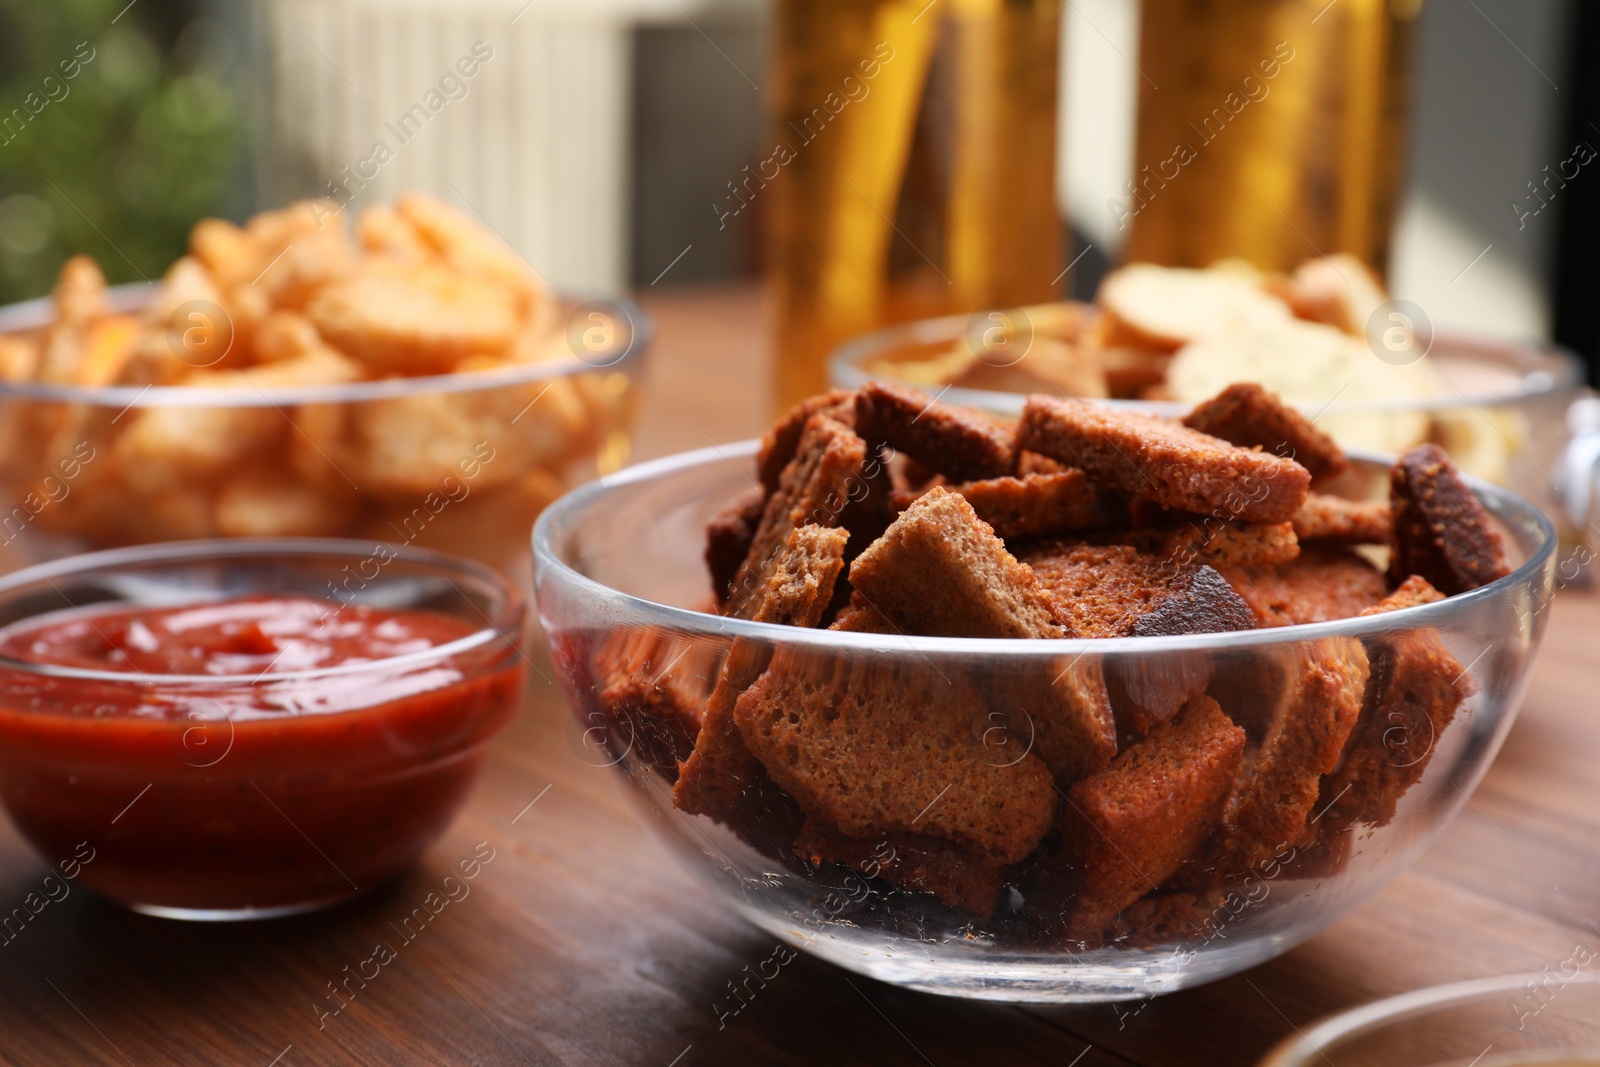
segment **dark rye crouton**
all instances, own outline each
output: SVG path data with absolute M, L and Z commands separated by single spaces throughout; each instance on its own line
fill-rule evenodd
M 989 699 L 992 724 L 983 736 L 995 761 L 1016 760 L 1024 752 L 1036 753 L 1062 787 L 1106 766 L 1117 753 L 1116 725 L 1105 677 L 1097 657 L 1047 657 L 1034 664 L 1020 665 L 981 679 L 981 687 Z
M 954 480 L 963 481 L 993 478 L 1011 474 L 1017 461 L 1012 434 L 983 415 L 934 400 L 913 388 L 873 381 L 855 395 L 855 425 L 858 433 L 874 445 L 886 444 Z
M 739 639 L 731 647 L 721 675 L 711 695 L 692 753 L 681 767 L 674 793 L 675 806 L 692 814 L 706 814 L 737 828 L 756 807 L 782 803 L 765 799 L 775 792 L 733 723 L 734 701 L 764 670 L 768 649 Z M 753 621 L 810 628 L 819 624 L 842 568 L 846 532 L 809 525 L 792 530 L 766 581 Z
M 1129 545 L 1098 546 L 1047 541 L 1023 552 L 1023 562 L 1037 577 L 1072 636 L 1102 638 L 1231 631 L 1255 628 L 1255 621 L 1249 609 L 1215 569 L 1141 554 Z
M 1299 539 L 1290 523 L 1260 523 L 1236 522 L 1192 515 L 1188 520 L 1119 532 L 1110 536 L 1115 543 L 1131 545 L 1143 553 L 1190 563 L 1203 563 L 1215 566 L 1242 566 L 1271 565 L 1289 562 L 1299 555 Z
M 1295 561 L 1274 567 L 1223 567 L 1223 576 L 1248 605 L 1261 627 L 1277 627 L 1354 617 L 1379 602 L 1386 593 L 1386 582 L 1381 572 L 1360 555 L 1342 548 L 1305 546 Z
M 850 580 L 855 590 L 906 633 L 934 636 L 1013 638 L 1060 637 L 1062 630 L 1032 572 L 1016 560 L 961 495 L 943 488 L 935 488 L 911 504 L 851 566 Z
M 1267 453 L 1244 449 L 1186 427 L 1151 416 L 1117 411 L 1087 402 L 1032 396 L 1027 400 L 1018 434 L 1018 446 L 1037 452 L 1169 508 L 1223 518 L 1259 522 L 1289 522 L 1304 502 L 1311 475 L 1299 463 Z
M 1349 460 L 1331 437 L 1319 430 L 1299 412 L 1257 383 L 1235 383 L 1213 398 L 1197 406 L 1183 421 L 1191 428 L 1241 447 L 1254 448 L 1294 460 L 1307 469 L 1313 480 L 1320 481 L 1337 476 L 1349 467 Z
M 815 818 L 807 818 L 795 846 L 795 854 L 812 865 L 831 863 L 842 865 L 860 874 L 887 880 L 908 889 L 932 893 L 945 903 L 985 918 L 992 914 L 1004 883 L 1005 868 L 983 859 L 947 841 L 923 834 L 900 834 L 862 838 L 851 837 Z
M 852 592 L 848 603 L 837 615 L 828 629 L 835 631 L 880 634 L 894 634 L 903 632 L 879 611 L 864 600 L 858 592 Z
M 1393 540 L 1393 519 L 1388 503 L 1380 501 L 1353 501 L 1335 496 L 1311 493 L 1293 521 L 1294 532 L 1301 542 L 1325 541 L 1333 543 L 1387 545 Z
M 955 843 L 994 864 L 1011 864 L 1027 856 L 1052 824 L 1056 796 L 1048 769 L 1031 754 L 1011 764 L 995 760 L 982 739 L 988 724 L 986 705 L 978 692 L 958 678 L 943 678 L 923 663 L 884 658 L 822 656 L 808 650 L 779 649 L 767 671 L 738 700 L 734 714 L 740 733 L 773 780 L 795 797 L 804 811 L 854 838 L 918 832 Z
M 725 603 L 738 572 L 747 557 L 764 509 L 765 494 L 760 487 L 752 487 L 714 515 L 707 524 L 707 545 L 704 556 L 711 578 L 712 589 L 719 605 Z
M 1502 541 L 1490 523 L 1488 515 L 1443 449 L 1432 443 L 1421 445 L 1402 455 L 1391 470 L 1391 503 L 1394 526 L 1394 550 L 1391 557 L 1390 575 L 1395 584 L 1413 574 L 1421 576 L 1447 596 L 1472 590 L 1509 574 Z
M 1423 775 L 1442 733 L 1455 716 L 1462 702 L 1475 691 L 1475 683 L 1433 630 L 1425 629 L 1379 636 L 1368 641 L 1371 674 L 1360 716 L 1338 769 L 1323 782 L 1321 803 L 1328 809 L 1323 819 L 1334 831 L 1358 822 L 1383 827 L 1393 819 L 1400 797 Z M 1363 615 L 1376 615 L 1443 599 L 1424 579 L 1414 577 Z
M 824 394 L 809 398 L 792 407 L 763 437 L 757 459 L 758 477 L 766 493 L 771 494 L 778 490 L 783 470 L 796 455 L 802 435 L 811 416 L 820 413 L 828 414 L 846 426 L 851 426 L 854 416 L 854 394 L 851 390 L 836 389 Z
M 717 667 L 717 649 L 659 629 L 638 629 L 614 633 L 596 658 L 600 705 L 605 709 L 606 721 L 579 720 L 587 739 L 596 736 L 643 753 L 652 765 L 673 781 L 677 776 L 678 762 L 688 757 L 699 732 Z
M 977 514 L 1003 540 L 1038 537 L 1073 531 L 1091 530 L 1110 526 L 1125 517 L 1125 507 L 1119 508 L 1119 497 L 1087 479 L 1082 471 L 1068 470 L 1057 473 L 1004 477 L 957 484 L 947 487 L 965 498 Z M 891 499 L 896 511 L 902 511 L 924 493 L 912 490 L 895 491 Z
M 737 573 L 729 593 L 727 614 L 751 620 L 758 609 L 772 562 L 795 528 L 806 525 L 836 526 L 849 501 L 852 487 L 859 484 L 866 453 L 865 443 L 846 426 L 825 414 L 814 414 L 808 419 L 794 458 L 784 468 L 778 488 L 767 499 L 748 554 Z
M 1074 906 L 1074 927 L 1102 928 L 1111 918 L 1168 879 L 1202 844 L 1218 820 L 1241 760 L 1247 737 L 1209 697 L 1197 696 L 1174 719 L 1156 726 L 1146 738 L 1122 752 L 1111 765 L 1072 786 L 1063 818 L 1064 833 L 1080 860 L 1082 887 Z
M 1288 662 L 1260 744 L 1248 753 L 1223 811 L 1222 830 L 1223 870 L 1242 871 L 1267 860 L 1288 846 L 1304 846 L 1315 833 L 1308 825 L 1316 810 L 1322 777 L 1334 770 L 1359 717 L 1369 673 L 1368 657 L 1359 640 L 1329 639 L 1297 646 Z

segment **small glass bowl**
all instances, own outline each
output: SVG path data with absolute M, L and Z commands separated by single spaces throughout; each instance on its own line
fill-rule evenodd
M 367 537 L 464 555 L 525 580 L 528 565 L 526 532 L 543 507 L 571 487 L 627 463 L 639 372 L 653 331 L 645 313 L 628 300 L 561 297 L 566 332 L 561 357 L 491 370 L 318 386 L 83 386 L 0 381 L 0 571 L 88 551 L 136 544 L 221 537 Z M 0 334 L 39 335 L 54 314 L 49 299 L 0 307 Z M 155 297 L 157 286 L 137 284 L 112 288 L 109 302 L 118 313 L 138 313 Z
M 1472 980 L 1411 992 L 1356 1008 L 1325 1020 L 1276 1046 L 1261 1062 L 1260 1067 L 1311 1067 L 1331 1062 L 1343 1067 L 1589 1067 L 1600 1065 L 1600 976 L 1583 970 L 1597 959 L 1594 950 L 1580 943 L 1566 959 L 1551 962 L 1542 972 Z
M 571 493 L 547 510 L 534 530 L 535 603 L 590 763 L 615 766 L 627 779 L 645 820 L 686 867 L 748 919 L 791 945 L 877 979 L 931 992 L 1009 1001 L 1109 1001 L 1165 993 L 1240 971 L 1285 952 L 1333 923 L 1408 867 L 1464 802 L 1511 728 L 1547 619 L 1557 543 L 1550 522 L 1531 503 L 1476 481 L 1473 487 L 1503 528 L 1514 573 L 1483 588 L 1427 606 L 1321 624 L 1221 634 L 1099 640 L 987 640 L 871 635 L 752 623 L 691 610 L 708 598 L 709 578 L 702 557 L 706 520 L 753 482 L 756 441 L 666 458 L 618 473 Z M 1243 883 L 1208 887 L 1183 906 L 1182 921 L 1163 926 L 1159 909 L 1146 925 L 1092 944 L 1057 924 L 1059 913 L 1030 902 L 1029 872 L 1015 869 L 996 913 L 984 920 L 870 875 L 874 867 L 814 866 L 795 857 L 795 820 L 774 807 L 737 833 L 705 816 L 687 814 L 673 806 L 672 783 L 694 743 L 697 722 L 673 709 L 704 704 L 735 641 L 758 662 L 769 656 L 820 664 L 828 677 L 896 678 L 909 688 L 934 679 L 966 679 L 1007 728 L 984 732 L 982 757 L 1001 767 L 1023 757 L 1034 738 L 1023 736 L 1019 707 L 1070 669 L 1132 684 L 1211 671 L 1211 690 L 1234 720 L 1259 735 L 1285 714 L 1265 684 L 1305 656 L 1336 650 L 1375 659 L 1438 641 L 1476 687 L 1444 730 L 1433 731 L 1427 717 L 1379 721 L 1383 762 L 1408 786 L 1386 826 L 1329 816 L 1312 848 L 1281 850 Z M 1374 474 L 1385 465 L 1368 455 L 1358 462 Z
M 269 594 L 437 613 L 471 624 L 468 635 L 423 651 L 317 669 L 230 676 L 129 673 L 0 659 L 0 804 L 40 856 L 103 896 L 146 914 L 200 921 L 263 918 L 321 908 L 370 890 L 406 870 L 449 825 L 479 778 L 490 741 L 514 719 L 522 692 L 523 660 L 516 644 L 526 611 L 519 591 L 489 567 L 436 553 L 349 541 L 276 539 L 190 542 L 112 550 L 44 564 L 0 578 L 0 627 L 53 613 L 140 606 L 173 607 Z

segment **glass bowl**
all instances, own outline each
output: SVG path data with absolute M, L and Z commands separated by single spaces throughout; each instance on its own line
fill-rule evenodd
M 1426 439 L 1441 444 L 1463 471 L 1530 496 L 1561 526 L 1568 541 L 1588 522 L 1586 488 L 1600 440 L 1600 423 L 1571 409 L 1584 393 L 1582 364 L 1561 348 L 1440 331 L 1434 333 L 1426 356 L 1450 388 L 1430 399 L 1346 399 L 1336 382 L 1328 383 L 1331 401 L 1297 405 L 1346 448 L 1400 452 Z M 1000 318 L 1020 338 L 1032 338 L 1030 309 L 1038 315 L 1049 307 L 922 320 L 865 334 L 841 346 L 829 359 L 830 385 L 854 389 L 872 379 L 896 380 L 930 391 L 937 387 L 896 376 L 893 366 L 904 360 L 925 360 L 994 325 L 991 318 Z M 1009 419 L 1020 417 L 1026 395 L 985 389 L 950 388 L 940 395 L 947 402 L 979 408 Z M 1190 405 L 1169 401 L 1113 399 L 1096 402 L 1178 418 L 1187 413 Z M 1581 438 L 1582 469 L 1574 472 L 1574 438 Z M 1027 354 L 1007 353 L 1000 367 L 1020 362 Z
M 368 381 L 342 385 L 273 387 L 88 387 L 0 381 L 0 570 L 91 550 L 162 541 L 228 537 L 316 536 L 373 539 L 467 555 L 525 579 L 528 529 L 541 509 L 568 488 L 627 463 L 636 381 L 650 340 L 651 324 L 630 301 L 562 298 L 570 355 L 506 370 Z M 0 308 L 0 334 L 39 332 L 53 315 L 48 299 Z M 153 298 L 155 286 L 131 285 L 110 290 L 117 312 L 137 312 Z
M 473 562 L 419 550 L 334 540 L 240 539 L 124 548 L 44 564 L 0 578 L 0 627 L 59 613 L 94 624 L 95 613 L 121 608 L 208 605 L 263 593 L 435 614 L 464 623 L 466 635 L 427 649 L 317 669 L 186 675 L 91 669 L 0 657 L 0 804 L 41 857 L 101 895 L 140 912 L 184 919 L 225 920 L 268 917 L 319 908 L 373 889 L 408 868 L 454 819 L 483 769 L 489 742 L 512 721 L 519 705 L 524 664 L 516 644 L 525 611 L 521 594 L 496 572 Z
M 752 623 L 691 610 L 706 600 L 710 581 L 702 559 L 706 520 L 753 481 L 755 441 L 645 463 L 574 491 L 547 510 L 533 531 L 536 606 L 591 763 L 614 765 L 627 779 L 644 818 L 684 865 L 751 921 L 794 947 L 884 981 L 938 993 L 1002 1000 L 1047 1002 L 1115 1000 L 1169 992 L 1251 967 L 1314 935 L 1380 889 L 1415 859 L 1463 803 L 1497 751 L 1513 720 L 1545 625 L 1555 559 L 1554 529 L 1537 507 L 1476 480 L 1473 486 L 1503 530 L 1514 572 L 1489 586 L 1430 605 L 1330 623 L 1222 634 L 1098 640 L 985 640 L 869 635 Z M 730 653 L 818 666 L 826 674 L 928 694 L 954 679 L 982 695 L 992 722 L 973 725 L 960 759 L 1004 768 L 1024 758 L 1036 739 L 1025 705 L 1067 674 L 1131 688 L 1210 671 L 1209 693 L 1256 739 L 1288 715 L 1274 695 L 1292 665 L 1330 654 L 1384 663 L 1443 646 L 1433 663 L 1454 662 L 1443 682 L 1473 690 L 1442 730 L 1425 714 L 1405 714 L 1385 701 L 1357 727 L 1382 766 L 1375 779 L 1400 783 L 1397 808 L 1365 825 L 1357 816 L 1382 805 L 1381 794 L 1331 797 L 1313 841 L 1276 847 L 1244 876 L 1220 882 L 1196 868 L 1188 890 L 1173 882 L 1091 938 L 1068 925 L 1070 873 L 1052 867 L 1045 848 L 1009 872 L 994 913 L 976 916 L 875 876 L 891 842 L 851 867 L 803 862 L 794 855 L 798 816 L 780 803 L 736 819 L 740 830 L 674 808 L 671 787 L 693 744 L 697 717 Z M 1359 464 L 1375 472 L 1382 461 L 1366 455 Z M 948 804 L 929 783 L 927 801 Z
M 1360 1007 L 1323 1021 L 1275 1047 L 1261 1062 L 1260 1067 L 1310 1067 L 1331 1062 L 1343 1067 L 1588 1067 L 1600 1064 L 1600 976 L 1581 970 L 1595 960 L 1595 951 L 1580 943 L 1566 959 L 1547 965 L 1542 972 L 1480 979 L 1419 990 Z

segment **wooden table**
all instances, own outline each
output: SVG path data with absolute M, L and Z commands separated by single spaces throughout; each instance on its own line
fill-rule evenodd
M 617 778 L 580 760 L 561 695 L 536 675 L 527 712 L 500 743 L 474 803 L 414 873 L 360 901 L 311 917 L 241 925 L 184 924 L 132 915 L 77 891 L 47 908 L 0 952 L 0 1063 L 312 1065 L 358 1063 L 719 1065 L 724 1064 L 1249 1064 L 1295 1027 L 1358 1002 L 1442 981 L 1560 965 L 1576 944 L 1600 945 L 1600 717 L 1594 711 L 1600 603 L 1582 593 L 1561 595 L 1523 713 L 1493 769 L 1468 806 L 1417 866 L 1378 897 L 1302 948 L 1246 974 L 1141 1005 L 1034 1008 L 962 1003 L 886 987 L 802 957 L 720 1030 L 712 1007 L 744 966 L 767 958 L 773 939 L 744 923 L 682 873 L 636 821 Z M 651 455 L 757 433 L 765 416 L 759 302 L 753 290 L 648 297 L 661 331 L 640 420 L 640 454 Z M 364 960 L 479 841 L 495 851 L 464 900 L 450 905 L 336 1016 L 327 985 Z M 47 872 L 8 827 L 0 827 L 0 912 L 22 901 Z

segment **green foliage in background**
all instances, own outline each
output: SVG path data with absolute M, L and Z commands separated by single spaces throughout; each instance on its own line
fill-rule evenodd
M 156 0 L 143 0 L 124 10 L 128 0 L 0 0 L 0 303 L 48 293 L 60 264 L 71 254 L 86 253 L 97 259 L 112 282 L 156 279 L 185 248 L 188 229 L 205 214 L 226 214 L 235 197 L 244 141 L 244 101 L 238 90 L 238 57 L 229 55 L 218 26 Z M 78 63 L 76 77 L 64 77 Z

